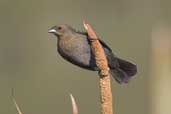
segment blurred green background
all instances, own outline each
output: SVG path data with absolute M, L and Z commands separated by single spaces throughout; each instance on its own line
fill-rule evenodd
M 53 114 L 58 113 L 67 114 L 71 114 L 71 102 L 69 96 L 70 92 L 75 97 L 79 108 L 79 114 L 100 114 L 98 77 L 96 72 L 89 71 L 76 67 L 62 59 L 56 51 L 56 37 L 55 37 L 47 32 L 49 28 L 57 24 L 67 23 L 78 29 L 83 30 L 82 20 L 87 20 L 90 25 L 92 25 L 97 34 L 108 44 L 119 57 L 132 61 L 138 65 L 138 74 L 132 79 L 128 85 L 118 85 L 112 78 L 112 86 L 114 114 L 151 114 L 151 93 L 150 88 L 152 83 L 150 79 L 151 53 L 151 39 L 153 27 L 161 23 L 168 25 L 170 24 L 171 14 L 170 0 L 110 0 L 106 1 L 94 0 L 0 0 L 0 92 L 0 114 L 17 114 L 11 98 L 11 89 L 15 88 L 15 97 L 24 114 Z

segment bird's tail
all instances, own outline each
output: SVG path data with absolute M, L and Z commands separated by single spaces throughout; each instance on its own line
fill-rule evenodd
M 128 83 L 128 82 L 130 78 L 130 76 L 125 73 L 127 72 L 125 72 L 121 69 L 110 69 L 110 73 L 115 80 L 119 83 L 121 84 L 122 83 Z
M 121 59 L 119 58 L 118 57 L 119 67 L 119 68 L 114 69 L 110 69 L 110 72 L 111 74 L 118 83 L 128 83 L 128 82 L 132 76 L 134 76 L 137 72 L 137 66 L 136 65 L 129 62 Z

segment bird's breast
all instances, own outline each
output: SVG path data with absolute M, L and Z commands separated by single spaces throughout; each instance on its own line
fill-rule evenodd
M 70 62 L 79 66 L 90 66 L 92 59 L 91 51 L 90 46 L 87 40 L 85 39 L 81 39 L 77 38 L 79 39 L 74 38 L 76 39 L 72 39 L 62 40 L 58 41 L 58 50 L 59 52 L 62 57 Z

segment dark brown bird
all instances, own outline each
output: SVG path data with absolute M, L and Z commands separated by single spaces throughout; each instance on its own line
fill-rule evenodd
M 79 32 L 72 28 L 71 26 L 65 24 L 63 25 L 58 25 L 53 27 L 47 32 L 52 33 L 57 37 L 57 49 L 60 55 L 65 59 L 73 64 L 85 69 L 96 71 L 100 70 L 97 68 L 95 59 L 92 52 L 91 47 L 90 48 L 91 43 L 88 39 L 89 35 L 85 32 Z M 99 40 L 103 48 L 108 61 L 108 63 L 110 70 L 111 75 L 113 76 L 118 83 L 127 83 L 131 77 L 135 75 L 137 73 L 137 69 L 136 65 L 122 59 L 121 59 L 114 55 L 111 49 L 106 43 L 101 40 Z

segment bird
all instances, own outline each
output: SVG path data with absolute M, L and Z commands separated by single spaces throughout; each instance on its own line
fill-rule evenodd
M 56 36 L 57 38 L 57 50 L 60 55 L 66 60 L 69 62 L 82 68 L 85 69 L 93 71 L 98 71 L 100 72 L 96 64 L 96 61 L 91 48 L 91 42 L 88 37 L 89 37 L 88 33 L 86 32 L 79 31 L 75 29 L 71 26 L 67 24 L 62 24 L 60 25 L 56 25 L 52 27 L 48 30 L 48 33 L 50 33 Z M 116 56 L 112 51 L 112 50 L 103 40 L 99 39 L 100 44 L 101 44 L 107 59 L 108 65 L 110 69 L 109 71 L 112 76 L 119 84 L 126 83 L 128 83 L 132 76 L 134 76 L 137 72 L 137 65 L 133 63 L 127 61 Z

